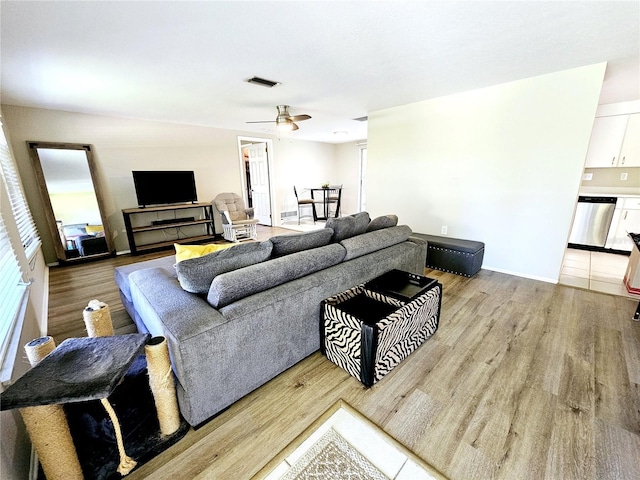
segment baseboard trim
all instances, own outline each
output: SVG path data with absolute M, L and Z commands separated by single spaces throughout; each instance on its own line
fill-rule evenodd
M 37 454 L 35 450 L 32 445 L 31 450 L 30 459 L 29 480 L 37 480 L 39 472 L 39 462 Z
M 511 275 L 523 278 L 545 282 L 545 283 L 558 284 L 558 279 L 554 279 L 546 277 L 536 276 L 512 271 L 483 265 L 482 268 L 483 269 L 505 274 Z

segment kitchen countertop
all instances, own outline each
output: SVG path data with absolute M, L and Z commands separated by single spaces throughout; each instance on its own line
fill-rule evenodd
M 596 196 L 604 196 L 627 197 L 633 197 L 640 196 L 640 186 L 633 187 L 631 186 L 629 187 L 581 187 L 579 190 L 579 195 Z

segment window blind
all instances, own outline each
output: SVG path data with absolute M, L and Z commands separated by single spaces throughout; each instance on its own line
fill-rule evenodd
M 20 266 L 6 229 L 4 220 L 0 212 L 0 300 L 0 343 L 0 360 L 4 359 L 5 353 L 11 337 L 11 333 L 16 322 L 17 315 L 20 310 L 20 306 L 26 292 L 27 286 L 22 280 L 22 274 Z
M 26 257 L 30 261 L 37 251 L 40 244 L 40 239 L 23 191 L 21 182 L 4 133 L 0 128 L 0 168 L 9 198 L 13 214 Z
M 0 362 L 3 374 L 7 371 L 5 357 L 12 340 L 15 326 L 24 314 L 24 306 L 28 293 L 28 285 L 31 280 L 31 265 L 40 246 L 40 239 L 25 197 L 15 163 L 2 128 L 0 128 L 0 176 L 2 180 L 0 187 L 0 343 Z

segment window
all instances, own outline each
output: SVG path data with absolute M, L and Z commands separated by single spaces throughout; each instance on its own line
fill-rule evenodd
M 28 286 L 31 279 L 31 269 L 30 262 L 34 259 L 41 243 L 22 189 L 21 182 L 4 133 L 0 127 L 0 172 L 2 181 L 0 184 L 0 364 L 5 372 L 5 357 L 10 344 L 16 344 L 12 340 L 15 327 L 21 321 L 28 294 Z
M 2 300 L 0 303 L 0 359 L 4 359 L 5 354 L 23 299 L 25 295 L 27 286 L 22 280 L 22 275 L 16 254 L 11 244 L 4 220 L 0 212 L 0 297 Z
M 4 133 L 0 128 L 0 171 L 8 194 L 11 207 L 18 231 L 19 237 L 27 259 L 31 260 L 37 251 L 40 245 L 40 241 L 37 230 L 23 192 L 21 182 Z
M 367 148 L 366 144 L 360 147 L 360 172 L 359 195 L 359 211 L 362 212 L 366 211 L 366 182 L 367 160 Z

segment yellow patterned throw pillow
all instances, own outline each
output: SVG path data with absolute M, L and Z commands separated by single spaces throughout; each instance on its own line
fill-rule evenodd
M 104 227 L 101 225 L 87 225 L 85 228 L 87 234 L 92 235 L 98 234 L 104 230 Z
M 228 248 L 233 246 L 236 244 L 231 243 L 227 244 L 219 244 L 197 245 L 188 245 L 174 244 L 176 252 L 176 262 L 178 262 L 189 259 L 201 257 L 210 253 Z

